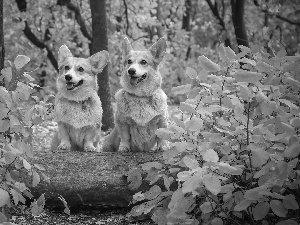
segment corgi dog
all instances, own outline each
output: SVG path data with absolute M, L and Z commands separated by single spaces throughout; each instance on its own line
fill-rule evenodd
M 97 79 L 97 74 L 100 73 L 109 61 L 109 56 L 107 51 L 101 51 L 87 58 L 80 58 L 74 57 L 66 45 L 62 45 L 59 50 L 58 55 L 59 74 L 56 81 L 57 90 L 58 90 L 55 100 L 54 117 L 58 124 L 58 129 L 52 140 L 51 147 L 52 151 L 70 150 L 85 151 L 95 151 L 99 150 L 98 145 L 101 131 L 102 111 L 101 101 L 97 93 L 98 88 Z
M 160 39 L 147 50 L 143 51 L 137 51 L 133 49 L 128 39 L 125 36 L 123 44 L 124 69 L 120 79 L 122 89 L 116 92 L 115 96 L 116 102 L 116 111 L 114 117 L 115 127 L 109 135 L 105 139 L 102 146 L 102 151 L 107 152 L 139 152 L 152 151 L 156 144 L 159 150 L 165 145 L 162 140 L 157 137 L 155 133 L 158 128 L 162 128 L 167 126 L 168 113 L 167 110 L 167 96 L 161 88 L 162 78 L 158 70 L 158 67 L 164 56 L 166 49 L 166 41 L 164 37 Z

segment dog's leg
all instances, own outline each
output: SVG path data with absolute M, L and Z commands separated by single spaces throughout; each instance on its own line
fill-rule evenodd
M 94 143 L 97 137 L 97 135 L 100 135 L 100 130 L 98 129 L 91 129 L 86 135 L 84 141 L 84 151 L 89 152 L 95 152 L 97 150 L 94 145 Z
M 71 147 L 70 138 L 68 131 L 64 123 L 62 122 L 58 122 L 58 136 L 60 140 L 60 143 L 58 147 L 57 146 L 57 150 L 70 150 Z
M 130 139 L 129 124 L 125 123 L 117 123 L 117 126 L 121 141 L 120 142 L 119 148 L 119 152 L 129 152 L 130 150 Z
M 164 150 L 167 146 L 167 141 L 160 138 L 158 138 L 157 141 L 157 150 L 160 151 Z M 162 116 L 158 122 L 158 129 L 161 128 L 166 128 L 168 124 L 167 121 L 167 119 L 166 118 Z

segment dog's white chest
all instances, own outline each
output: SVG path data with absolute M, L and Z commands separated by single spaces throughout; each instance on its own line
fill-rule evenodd
M 139 97 L 123 93 L 122 100 L 123 101 L 118 102 L 118 109 L 120 114 L 124 117 L 130 118 L 133 120 L 139 125 L 143 126 L 150 122 L 153 118 L 159 115 L 163 115 L 164 116 L 166 112 L 166 102 L 162 99 L 158 99 L 154 97 L 156 96 L 146 97 Z
M 101 102 L 99 107 L 97 107 L 97 103 L 94 99 L 90 99 L 86 101 L 79 102 L 71 101 L 62 98 L 57 101 L 56 100 L 55 111 L 55 116 L 57 121 L 60 121 L 71 125 L 77 129 L 86 126 L 94 126 L 92 127 L 98 126 L 101 124 L 102 114 L 101 106 Z

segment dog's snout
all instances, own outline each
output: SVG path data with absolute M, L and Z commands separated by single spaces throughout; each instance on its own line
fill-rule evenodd
M 128 71 L 129 75 L 135 75 L 136 71 L 136 69 L 132 68 L 131 67 Z
M 72 78 L 73 77 L 69 74 L 67 74 L 66 76 L 65 74 L 65 79 L 66 81 L 70 81 Z

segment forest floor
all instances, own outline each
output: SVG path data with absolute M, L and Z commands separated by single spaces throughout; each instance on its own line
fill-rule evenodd
M 13 212 L 11 212 L 11 222 L 16 224 L 25 225 L 48 225 L 55 224 L 60 225 L 75 224 L 80 225 L 82 224 L 93 225 L 149 225 L 154 224 L 149 217 L 147 218 L 139 218 L 138 220 L 126 217 L 126 215 L 129 209 L 103 209 L 95 208 L 91 207 L 73 210 L 71 209 L 71 215 L 67 215 L 60 208 L 59 210 L 53 209 L 47 209 L 47 201 L 46 203 L 45 210 L 38 216 L 32 216 L 29 209 L 24 207 Z M 51 139 L 52 136 L 57 127 L 55 122 L 48 121 L 34 127 L 34 139 L 33 143 L 34 147 L 34 152 L 38 152 L 49 151 Z M 101 142 L 103 141 L 105 133 L 104 135 L 103 133 Z

